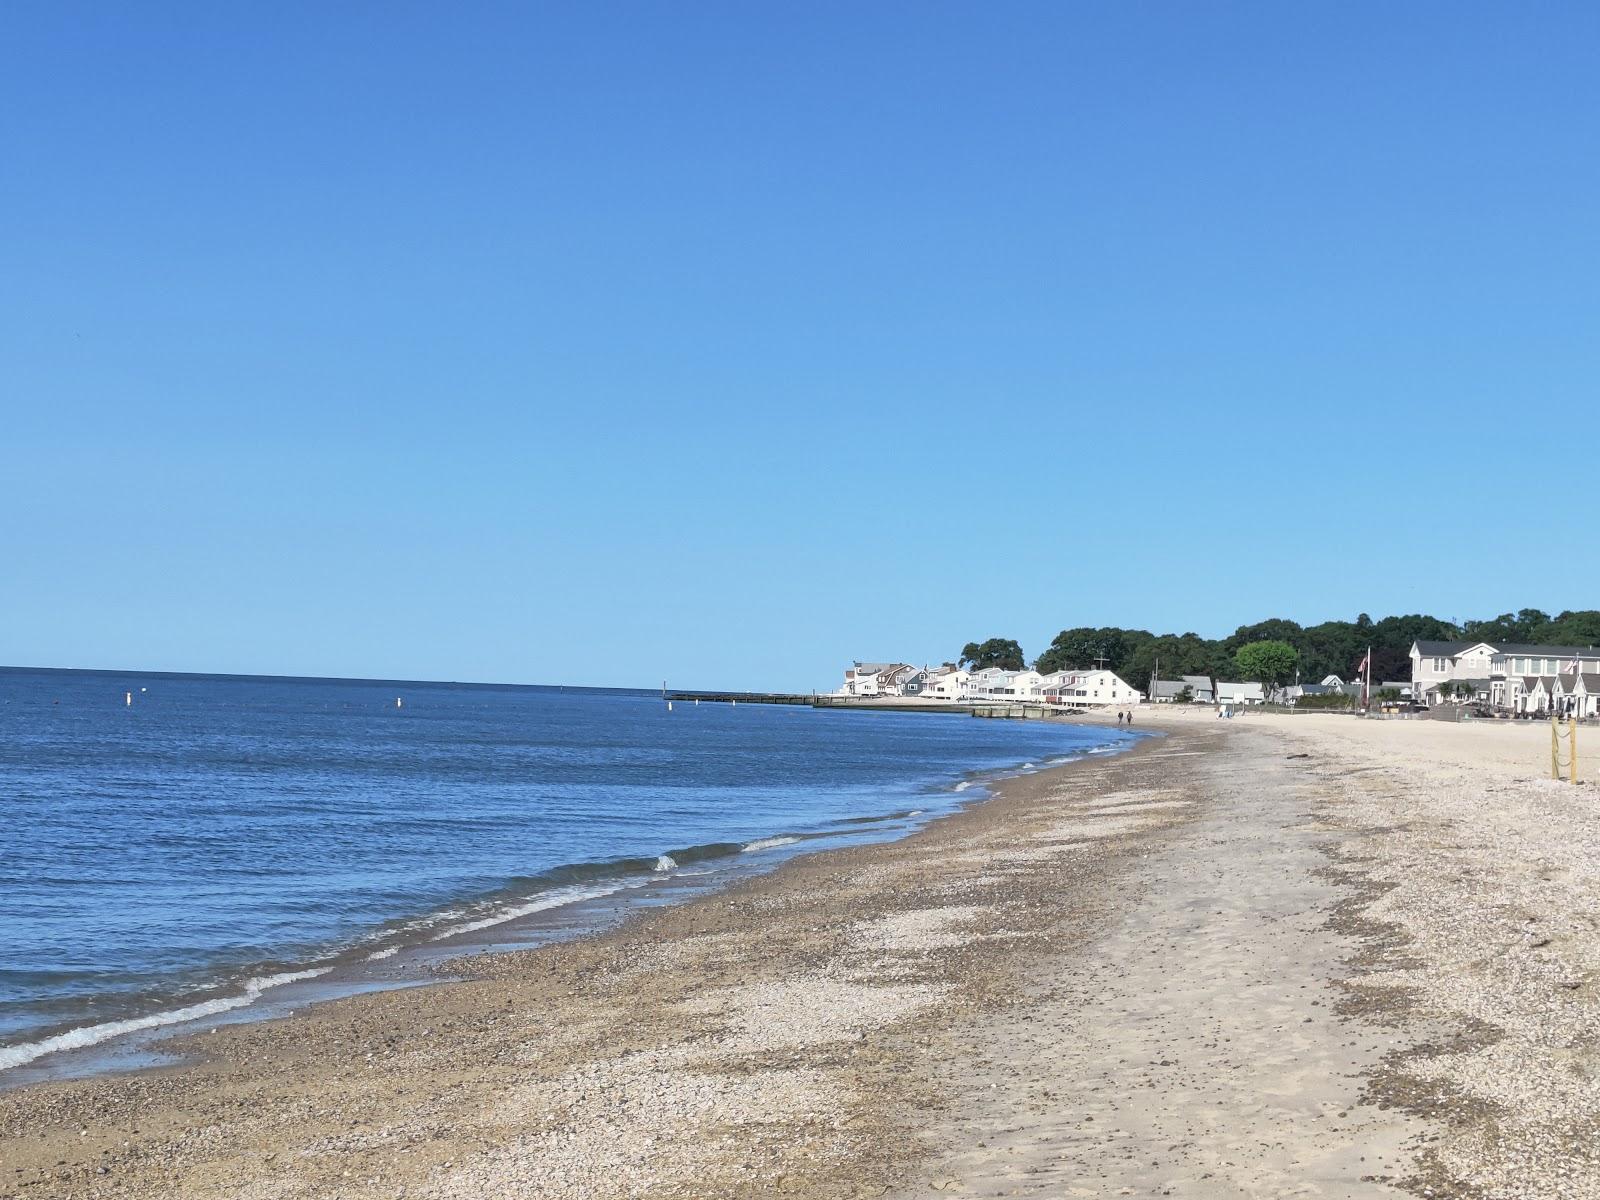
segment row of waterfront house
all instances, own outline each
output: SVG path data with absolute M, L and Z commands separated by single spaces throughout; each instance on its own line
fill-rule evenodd
M 1517 715 L 1553 714 L 1600 717 L 1600 647 L 1416 641 L 1411 648 L 1411 680 L 1364 683 L 1327 675 L 1319 684 L 1293 684 L 1268 697 L 1260 683 L 1229 682 L 1191 674 L 1176 680 L 1155 680 L 1150 697 L 1108 669 L 1076 669 L 1044 674 L 1034 670 L 966 669 L 950 664 L 930 668 L 901 663 L 853 663 L 836 694 L 863 698 L 898 697 L 948 701 L 1045 704 L 1087 708 L 1188 701 L 1244 707 L 1271 699 L 1292 705 L 1303 697 L 1339 692 L 1354 696 L 1386 689 L 1399 693 L 1402 699 L 1427 704 L 1472 702 Z
M 857 662 L 845 670 L 844 684 L 834 694 L 859 697 L 900 697 L 947 701 L 1044 704 L 1072 707 L 1125 707 L 1142 702 L 1143 694 L 1109 670 L 1075 670 L 1042 674 L 1036 670 L 1011 671 L 1000 668 L 984 668 L 970 671 L 951 664 L 934 667 L 918 667 L 902 663 L 875 663 Z
M 1413 696 L 1429 705 L 1453 699 L 1466 699 L 1515 714 L 1555 714 L 1588 717 L 1600 716 L 1600 648 L 1566 646 L 1476 642 L 1417 641 L 1411 648 Z
M 845 670 L 844 683 L 834 694 L 866 698 L 898 697 L 945 701 L 1042 704 L 1081 708 L 1134 706 L 1146 701 L 1146 694 L 1108 669 L 1071 669 L 1045 674 L 1031 669 L 1016 671 L 995 668 L 969 670 L 950 664 L 934 667 L 918 667 L 910 664 L 857 662 Z M 1215 681 L 1203 676 L 1186 676 L 1180 681 L 1156 680 L 1155 702 L 1162 703 L 1180 700 L 1237 705 L 1262 703 L 1264 697 L 1261 684 Z

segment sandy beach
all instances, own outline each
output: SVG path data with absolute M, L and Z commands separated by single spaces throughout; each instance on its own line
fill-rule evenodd
M 1143 709 L 1135 726 L 1162 731 L 1133 751 L 1008 780 L 991 799 L 898 842 L 827 852 L 681 905 L 639 912 L 620 928 L 578 942 L 469 960 L 463 981 L 359 996 L 193 1039 L 184 1066 L 26 1088 L 0 1095 L 0 1196 L 242 1198 L 767 1196 L 1419 1196 L 1576 1197 L 1600 1195 L 1600 905 L 1600 824 L 1594 788 L 1548 781 L 1548 726 L 1251 716 Z

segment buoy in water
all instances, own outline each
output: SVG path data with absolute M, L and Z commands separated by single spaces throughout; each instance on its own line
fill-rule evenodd
M 132 698 L 132 692 L 128 691 L 125 695 L 125 705 L 131 708 Z
M 395 707 L 398 709 L 403 707 L 403 699 L 397 696 L 395 702 Z

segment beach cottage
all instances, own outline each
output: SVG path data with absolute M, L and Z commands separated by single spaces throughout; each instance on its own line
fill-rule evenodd
M 845 671 L 843 685 L 836 694 L 863 697 L 914 694 L 920 691 L 921 671 L 905 663 L 871 663 L 857 662 Z
M 1043 690 L 1043 698 L 1046 703 L 1074 707 L 1127 707 L 1139 704 L 1144 700 L 1143 694 L 1109 670 L 1094 669 L 1059 673 L 1050 677 Z
M 1226 682 L 1218 680 L 1216 684 L 1216 699 L 1218 703 L 1235 706 L 1254 705 L 1263 703 L 1265 698 L 1262 684 L 1258 682 Z
M 921 694 L 926 698 L 945 700 L 958 700 L 966 698 L 968 694 L 968 684 L 971 677 L 969 672 L 952 664 L 946 664 L 928 671 L 922 685 Z

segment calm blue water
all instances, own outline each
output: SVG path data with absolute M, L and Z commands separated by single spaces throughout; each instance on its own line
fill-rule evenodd
M 44 1039 L 109 1023 L 151 1021 L 185 1004 L 241 1004 L 286 973 L 318 968 L 340 954 L 382 956 L 396 946 L 568 901 L 773 852 L 768 839 L 903 829 L 908 812 L 949 809 L 971 776 L 1121 744 L 1127 736 L 1102 728 L 914 714 L 832 712 L 790 707 L 677 703 L 670 715 L 658 696 L 539 688 L 0 671 L 0 797 L 8 821 L 0 847 L 0 1068 L 34 1058 Z

